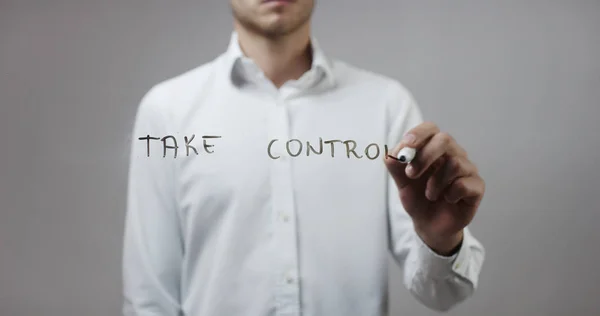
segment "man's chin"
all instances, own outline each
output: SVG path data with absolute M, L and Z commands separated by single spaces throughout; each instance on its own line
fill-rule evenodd
M 274 23 L 267 26 L 262 27 L 260 31 L 266 36 L 269 37 L 281 37 L 285 36 L 289 34 L 293 31 L 293 28 L 288 25 L 284 23 Z

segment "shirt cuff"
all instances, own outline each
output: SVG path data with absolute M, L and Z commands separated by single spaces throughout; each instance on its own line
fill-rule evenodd
M 430 278 L 439 279 L 447 278 L 455 273 L 463 277 L 467 278 L 467 261 L 469 256 L 470 246 L 473 241 L 473 237 L 466 228 L 463 232 L 463 240 L 459 250 L 451 256 L 443 256 L 436 253 L 417 235 L 417 250 L 419 265 L 421 272 Z

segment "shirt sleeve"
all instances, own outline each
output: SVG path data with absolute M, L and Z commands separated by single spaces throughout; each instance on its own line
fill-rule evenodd
M 403 207 L 399 197 L 398 190 L 391 176 L 388 176 L 388 205 L 390 232 L 390 250 L 394 258 L 403 271 L 403 279 L 405 287 L 422 303 L 429 308 L 440 311 L 447 311 L 473 294 L 478 284 L 478 279 L 485 255 L 484 248 L 477 239 L 473 236 L 468 228 L 464 228 L 464 237 L 459 251 L 452 256 L 446 257 L 437 254 L 430 249 L 415 232 L 412 220 Z M 407 131 L 423 121 L 421 113 L 411 94 L 400 87 L 396 87 L 392 100 L 395 106 L 401 105 L 392 122 L 388 142 L 390 148 L 396 145 Z
M 167 114 L 159 110 L 163 102 L 158 91 L 154 87 L 144 96 L 138 108 L 133 129 L 128 178 L 128 191 L 122 264 L 124 301 L 122 311 L 124 316 L 171 316 L 180 315 L 179 291 L 183 246 L 180 222 L 176 205 L 173 169 L 173 150 L 167 150 L 165 158 L 161 139 L 149 139 L 149 148 L 147 140 L 138 138 L 147 136 L 162 138 L 169 135 L 166 125 Z

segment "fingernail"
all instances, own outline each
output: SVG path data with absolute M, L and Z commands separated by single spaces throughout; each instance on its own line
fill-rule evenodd
M 407 176 L 411 177 L 414 176 L 415 172 L 414 168 L 413 166 L 409 164 L 406 168 L 405 171 Z
M 406 144 L 408 145 L 413 143 L 415 141 L 416 137 L 412 134 L 406 134 L 403 139 L 402 141 Z

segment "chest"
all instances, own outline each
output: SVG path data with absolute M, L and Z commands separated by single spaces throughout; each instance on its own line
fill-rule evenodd
M 240 98 L 231 96 L 206 100 L 182 119 L 180 125 L 180 156 L 176 160 L 178 198 L 183 215 L 207 220 L 231 212 L 253 211 L 266 208 L 283 195 L 293 195 L 297 199 L 321 201 L 326 200 L 333 204 L 342 197 L 354 194 L 355 198 L 366 193 L 383 183 L 385 174 L 382 159 L 386 152 L 394 144 L 386 144 L 387 127 L 385 110 L 364 99 L 363 107 L 358 99 L 350 104 L 333 97 L 311 97 L 289 100 L 256 96 Z

